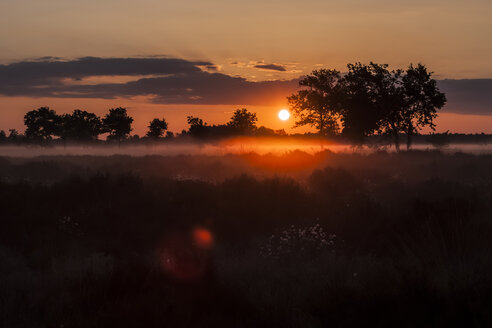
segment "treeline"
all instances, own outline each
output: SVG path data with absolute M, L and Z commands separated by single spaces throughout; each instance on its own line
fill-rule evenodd
M 153 141 L 183 137 L 202 139 L 211 139 L 245 135 L 250 136 L 283 136 L 288 134 L 283 130 L 275 130 L 262 126 L 257 128 L 257 115 L 244 108 L 236 110 L 227 124 L 212 125 L 208 124 L 198 117 L 188 116 L 187 120 L 189 128 L 176 135 L 168 129 L 168 124 L 165 118 L 155 118 L 149 122 L 145 136 L 141 137 L 137 134 L 131 135 L 134 119 L 128 115 L 126 108 L 121 107 L 109 109 L 108 113 L 102 118 L 93 113 L 78 109 L 69 114 L 60 115 L 48 107 L 42 107 L 28 112 L 24 115 L 24 122 L 26 129 L 24 135 L 14 129 L 10 129 L 8 134 L 4 131 L 0 130 L 0 143 L 30 143 L 46 145 L 55 141 L 82 143 L 98 142 L 101 135 L 106 134 L 108 142 L 138 141 L 140 140 Z

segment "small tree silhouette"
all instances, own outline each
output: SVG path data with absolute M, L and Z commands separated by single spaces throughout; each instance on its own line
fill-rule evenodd
M 162 137 L 165 131 L 168 127 L 168 125 L 165 119 L 163 118 L 162 120 L 157 118 L 154 118 L 150 123 L 148 127 L 149 130 L 146 135 L 148 137 L 156 139 Z
M 195 137 L 202 137 L 206 135 L 208 125 L 201 119 L 197 117 L 191 116 L 187 116 L 187 122 L 189 125 L 188 133 L 192 136 Z
M 108 139 L 113 140 L 117 140 L 119 144 L 124 139 L 126 139 L 132 130 L 131 124 L 133 123 L 133 118 L 128 116 L 126 108 L 119 107 L 110 109 L 108 114 L 104 117 L 102 121 L 103 125 L 103 131 L 109 133 Z
M 102 131 L 102 121 L 98 116 L 93 113 L 77 109 L 71 114 L 66 114 L 62 116 L 62 121 L 60 134 L 61 138 L 65 140 L 88 141 L 95 140 Z
M 256 113 L 249 112 L 245 107 L 241 109 L 237 109 L 233 114 L 230 120 L 227 124 L 227 126 L 233 129 L 236 133 L 241 134 L 252 134 L 256 130 L 256 126 L 257 118 Z
M 9 129 L 9 133 L 8 138 L 9 141 L 17 141 L 20 137 L 20 136 L 19 132 L 15 129 Z
M 26 137 L 32 140 L 36 140 L 44 142 L 51 140 L 53 136 L 58 134 L 60 130 L 61 117 L 53 110 L 48 107 L 41 107 L 36 110 L 33 110 L 26 113 L 24 117 L 24 124 L 26 125 L 26 129 L 25 133 Z

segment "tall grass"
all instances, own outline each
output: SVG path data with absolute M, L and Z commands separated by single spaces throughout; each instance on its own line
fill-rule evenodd
M 219 156 L 84 157 L 1 158 L 0 166 L 0 327 L 191 327 L 230 326 L 307 327 L 414 326 L 485 327 L 491 325 L 492 278 L 492 191 L 492 156 L 430 152 L 351 154 L 325 152 L 312 155 L 296 152 L 281 156 L 252 154 Z M 197 242 L 195 230 L 210 232 L 210 245 Z

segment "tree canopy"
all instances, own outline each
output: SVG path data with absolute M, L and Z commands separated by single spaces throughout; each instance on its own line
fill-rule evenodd
M 246 108 L 242 108 L 234 111 L 233 115 L 230 120 L 227 124 L 227 126 L 231 127 L 236 133 L 241 135 L 252 134 L 256 129 L 257 116 L 256 113 L 249 112 Z
M 44 141 L 51 140 L 53 135 L 56 135 L 59 131 L 61 118 L 57 115 L 55 111 L 50 109 L 49 107 L 41 107 L 37 109 L 27 112 L 24 117 L 24 124 L 26 125 L 26 129 L 25 134 L 27 138 L 34 140 Z
M 288 102 L 293 113 L 298 119 L 295 124 L 295 127 L 308 125 L 317 129 L 321 135 L 333 135 L 338 133 L 339 127 L 340 110 L 341 106 L 340 102 L 341 88 L 340 82 L 341 78 L 340 72 L 335 70 L 322 69 L 311 72 L 313 73 L 305 77 L 299 81 L 299 85 L 305 88 L 288 97 Z
M 146 135 L 147 137 L 157 139 L 163 136 L 163 135 L 166 129 L 167 131 L 168 125 L 164 118 L 162 119 L 155 118 L 149 123 L 148 130 L 148 131 Z
M 411 65 L 405 70 L 389 70 L 387 64 L 377 64 L 372 62 L 368 65 L 357 63 L 347 65 L 348 70 L 345 75 L 336 70 L 319 69 L 314 71 L 299 82 L 301 89 L 287 99 L 294 115 L 297 119 L 295 127 L 308 125 L 316 128 L 321 135 L 328 135 L 341 134 L 359 143 L 367 136 L 374 134 L 385 134 L 394 136 L 395 147 L 399 150 L 399 133 L 407 133 L 407 148 L 411 146 L 411 137 L 419 130 L 426 126 L 435 129 L 434 120 L 437 116 L 437 110 L 443 107 L 446 101 L 445 95 L 438 90 L 436 81 L 431 78 L 432 74 L 424 65 L 420 64 L 415 67 Z
M 108 139 L 116 140 L 120 142 L 128 136 L 132 130 L 131 126 L 133 122 L 133 118 L 128 116 L 126 108 L 120 107 L 110 109 L 108 114 L 102 119 L 103 125 L 103 131 L 109 133 Z
M 61 126 L 59 134 L 62 139 L 80 141 L 89 141 L 97 139 L 102 130 L 102 122 L 100 118 L 96 115 L 83 110 L 75 109 L 72 114 L 64 114 L 61 118 Z

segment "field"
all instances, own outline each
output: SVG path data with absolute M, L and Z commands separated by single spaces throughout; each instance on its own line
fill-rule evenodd
M 422 150 L 404 152 L 305 150 L 278 153 L 260 152 L 217 153 L 211 152 L 165 155 L 56 155 L 0 157 L 0 327 L 12 327 L 358 327 L 370 325 L 381 327 L 483 327 L 492 326 L 492 155 Z

